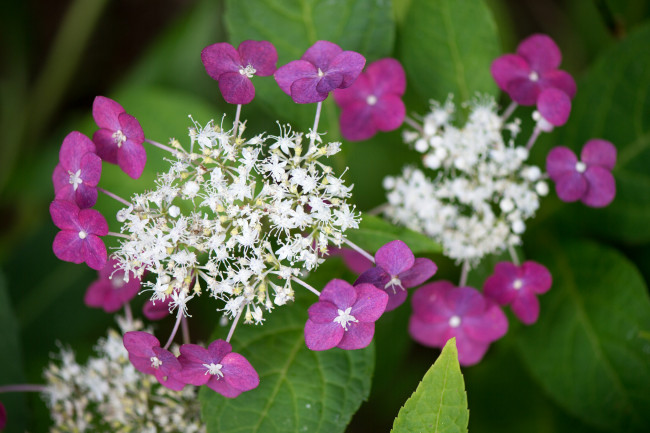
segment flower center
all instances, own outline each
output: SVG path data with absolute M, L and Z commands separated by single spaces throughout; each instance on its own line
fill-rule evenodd
M 349 322 L 358 322 L 358 321 L 354 316 L 350 314 L 351 310 L 351 307 L 349 307 L 344 311 L 338 308 L 338 317 L 334 318 L 333 322 L 340 323 L 346 332 L 347 331 L 347 327 Z
M 239 73 L 242 75 L 244 75 L 248 78 L 252 78 L 256 72 L 256 68 L 255 70 L 250 64 L 244 68 L 240 68 Z
M 117 144 L 118 148 L 127 140 L 127 138 L 123 133 L 121 130 L 116 130 L 112 135 L 113 141 Z
M 402 285 L 401 280 L 397 277 L 399 276 L 391 276 L 391 280 L 385 285 L 385 289 L 391 287 L 393 288 L 393 293 L 397 292 L 396 291 L 396 287 L 403 289 L 404 289 Z
M 579 160 L 576 164 L 575 168 L 578 173 L 583 173 L 586 169 L 586 164 L 580 161 Z
M 81 239 L 85 239 L 87 237 L 87 233 L 85 231 L 81 230 L 78 234 L 79 238 Z
M 529 75 L 529 79 L 534 82 L 537 82 L 539 80 L 539 76 L 537 72 L 533 71 L 531 71 L 531 73 Z
M 211 364 L 203 364 L 203 366 L 207 369 L 205 375 L 209 374 L 214 376 L 217 375 L 217 380 L 225 375 L 221 372 L 221 370 L 223 366 L 220 364 L 209 363 Z
M 451 326 L 453 328 L 457 328 L 461 323 L 461 319 L 459 316 L 455 315 L 449 318 L 449 326 Z
M 369 95 L 366 100 L 367 104 L 371 106 L 375 105 L 377 102 L 377 97 L 374 95 Z
M 323 71 L 319 68 L 318 69 L 318 75 L 319 77 L 323 77 L 324 75 Z
M 83 181 L 80 176 L 81 174 L 81 168 L 74 173 L 73 172 L 69 170 L 68 172 L 70 176 L 69 181 L 69 183 L 73 185 L 73 190 L 76 191 L 78 187 Z
M 155 356 L 154 356 L 150 358 L 151 363 L 151 367 L 157 369 L 162 365 L 162 361 L 158 358 Z
M 513 283 L 513 287 L 516 291 L 517 290 L 521 289 L 523 285 L 523 281 L 520 279 L 516 279 Z

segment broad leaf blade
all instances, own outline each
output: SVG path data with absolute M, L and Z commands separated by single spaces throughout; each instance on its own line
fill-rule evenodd
M 466 432 L 469 420 L 469 412 L 467 408 L 467 397 L 464 386 L 464 382 L 458 361 L 458 355 L 455 338 L 451 338 L 445 345 L 440 356 L 425 375 L 419 386 L 400 411 L 393 425 L 392 433 L 415 433 L 420 432 L 443 433 Z

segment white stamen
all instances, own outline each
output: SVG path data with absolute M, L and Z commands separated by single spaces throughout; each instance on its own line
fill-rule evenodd
M 576 164 L 575 168 L 577 172 L 582 173 L 586 170 L 586 164 L 580 161 L 579 160 Z
M 334 318 L 333 322 L 340 323 L 346 332 L 347 331 L 347 327 L 349 322 L 358 322 L 358 321 L 355 317 L 350 314 L 351 310 L 351 307 L 349 307 L 344 311 L 338 308 L 338 317 Z
M 396 287 L 403 289 L 404 289 L 402 285 L 401 280 L 397 277 L 399 276 L 391 276 L 391 280 L 385 285 L 385 289 L 392 287 L 393 289 L 393 293 L 397 292 L 396 291 Z
M 151 363 L 151 367 L 154 368 L 158 369 L 162 364 L 162 361 L 158 358 L 155 356 L 154 356 L 150 358 Z
M 375 105 L 377 102 L 377 97 L 374 95 L 369 95 L 366 100 L 367 104 L 371 106 Z
M 449 320 L 449 326 L 451 326 L 453 328 L 459 327 L 461 323 L 461 319 L 459 316 L 453 315 Z
M 539 77 L 538 73 L 534 71 L 531 71 L 530 75 L 529 73 L 529 79 L 534 82 L 538 81 Z
M 217 380 L 225 375 L 221 372 L 221 370 L 223 366 L 220 364 L 209 363 L 211 364 L 203 364 L 203 366 L 207 369 L 205 375 L 209 374 L 214 376 L 217 375 Z
M 118 148 L 121 147 L 122 143 L 126 141 L 127 137 L 125 136 L 121 130 L 116 130 L 112 135 L 113 141 L 117 144 Z
M 319 68 L 318 69 L 318 75 L 319 77 L 323 77 L 324 75 L 323 71 Z
M 244 75 L 249 78 L 252 78 L 256 72 L 256 70 L 249 64 L 244 68 L 240 68 L 239 73 L 242 75 Z
M 69 175 L 70 175 L 69 182 L 69 183 L 73 185 L 73 190 L 76 191 L 78 187 L 83 181 L 80 176 L 81 174 L 81 168 L 74 173 L 72 171 L 68 171 Z
M 85 239 L 87 237 L 87 233 L 83 230 L 79 232 L 78 235 L 80 239 Z
M 520 290 L 523 285 L 523 283 L 521 279 L 516 279 L 513 283 L 513 288 L 516 290 Z

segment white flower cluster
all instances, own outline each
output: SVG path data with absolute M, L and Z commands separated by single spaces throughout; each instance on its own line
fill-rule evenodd
M 422 124 L 413 123 L 414 130 L 404 131 L 404 141 L 423 154 L 422 163 L 429 173 L 415 167 L 406 167 L 401 176 L 384 178 L 384 186 L 388 193 L 388 205 L 385 209 L 385 214 L 395 222 L 426 234 L 441 243 L 447 256 L 474 265 L 484 256 L 521 243 L 520 235 L 525 231 L 525 221 L 533 216 L 539 206 L 539 197 L 549 193 L 544 175 L 538 167 L 524 164 L 528 157 L 527 148 L 514 145 L 520 125 L 519 119 L 506 123 L 500 118 L 493 98 L 478 98 L 470 103 L 468 120 L 461 129 L 453 124 L 456 108 L 450 97 L 444 105 L 434 102 L 430 111 L 422 120 Z M 504 133 L 510 137 L 504 141 Z
M 197 399 L 197 387 L 187 387 L 181 392 L 172 391 L 159 384 L 154 377 L 138 372 L 128 360 L 128 354 L 122 342 L 122 333 L 142 328 L 142 322 L 130 322 L 126 329 L 123 325 L 121 334 L 110 329 L 107 338 L 100 339 L 95 349 L 96 355 L 89 358 L 85 365 L 81 365 L 75 360 L 74 353 L 68 349 L 62 349 L 57 359 L 51 362 L 44 372 L 47 388 L 44 397 L 49 407 L 54 424 L 51 432 L 97 432 L 101 431 L 122 432 L 184 432 L 193 433 L 206 432 L 200 417 L 200 405 Z
M 323 144 L 318 134 L 303 142 L 303 134 L 293 132 L 289 126 L 280 126 L 279 136 L 259 135 L 247 140 L 242 138 L 243 124 L 235 131 L 223 129 L 210 122 L 204 127 L 190 128 L 191 147 L 187 151 L 174 139 L 171 144 L 177 151 L 169 171 L 158 176 L 156 189 L 134 197 L 131 206 L 118 212 L 118 220 L 124 223 L 121 230 L 128 236 L 115 254 L 124 270 L 139 275 L 146 271 L 154 274 L 154 281 L 149 284 L 154 302 L 172 296 L 171 309 L 178 308 L 186 315 L 186 302 L 206 289 L 210 296 L 225 301 L 224 309 L 232 318 L 244 313 L 245 323 L 262 323 L 264 312 L 293 299 L 292 279 L 298 278 L 303 269 L 312 270 L 320 264 L 329 244 L 340 246 L 347 228 L 357 228 L 360 216 L 346 201 L 351 189 L 318 159 L 336 154 L 341 149 L 338 142 Z

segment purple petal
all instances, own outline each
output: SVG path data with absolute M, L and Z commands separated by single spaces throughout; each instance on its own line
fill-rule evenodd
M 565 71 L 557 70 L 552 70 L 544 73 L 540 78 L 540 83 L 546 88 L 555 88 L 560 90 L 567 94 L 572 100 L 575 95 L 577 90 L 575 81 L 571 75 Z
M 327 94 L 337 88 L 340 87 L 343 81 L 343 75 L 339 73 L 333 72 L 328 72 L 319 80 L 316 86 L 316 91 L 321 94 Z
M 273 45 L 267 41 L 259 41 L 245 40 L 238 46 L 238 50 L 241 60 L 243 66 L 251 65 L 256 70 L 255 75 L 260 76 L 270 76 L 275 72 L 278 59 L 277 51 Z
M 176 356 L 169 351 L 158 346 L 154 346 L 152 349 L 156 357 L 161 361 L 161 365 L 159 366 L 158 370 L 166 376 L 175 371 L 180 371 L 182 367 Z
M 58 190 L 55 195 L 55 201 L 64 201 L 71 202 L 78 206 L 80 205 L 77 202 L 77 192 L 74 190 L 73 185 L 69 184 L 64 186 Z M 83 204 L 83 200 L 81 203 Z
M 415 287 L 425 282 L 435 274 L 437 270 L 436 264 L 432 260 L 425 258 L 416 258 L 412 267 L 404 272 L 400 273 L 398 276 L 404 288 L 410 288 Z
M 52 219 L 56 227 L 63 230 L 79 230 L 79 209 L 75 203 L 68 201 L 56 200 L 51 203 L 49 208 Z
M 551 288 L 552 282 L 552 276 L 546 267 L 533 261 L 526 261 L 521 265 L 522 277 L 525 287 L 535 293 L 540 294 L 547 292 Z
M 548 70 L 556 69 L 561 62 L 561 52 L 553 40 L 548 36 L 541 34 L 534 34 L 520 43 L 517 49 L 517 53 L 529 62 L 530 68 L 539 73 L 542 73 Z
M 541 88 L 539 82 L 532 81 L 527 77 L 523 78 L 516 78 L 508 82 L 506 91 L 513 100 L 517 103 L 524 106 L 531 106 L 536 104 Z
M 332 303 L 339 309 L 345 310 L 353 305 L 357 298 L 357 293 L 354 287 L 346 281 L 339 279 L 334 279 L 327 283 L 327 284 L 322 291 L 319 300 L 322 301 L 327 301 Z
M 388 295 L 388 302 L 385 309 L 386 312 L 391 311 L 395 309 L 401 305 L 406 299 L 408 294 L 406 290 L 401 288 L 396 288 L 393 290 L 389 288 L 385 290 Z
M 372 119 L 375 126 L 381 131 L 388 132 L 399 128 L 403 123 L 406 113 L 406 108 L 400 96 L 394 95 L 386 94 L 379 98 L 373 107 L 372 114 Z
M 86 232 L 90 234 L 94 234 L 99 236 L 103 236 L 107 235 L 108 231 L 108 225 L 105 219 L 99 211 L 92 209 L 84 209 L 79 211 L 78 218 L 80 227 L 82 227 Z
M 229 72 L 222 74 L 219 80 L 219 88 L 225 101 L 231 104 L 247 104 L 251 102 L 255 95 L 255 89 L 250 79 L 238 72 Z
M 446 299 L 449 293 L 456 290 L 456 286 L 451 282 L 442 280 L 427 284 L 416 290 L 411 298 L 411 302 L 414 314 L 424 321 L 435 321 L 442 320 L 447 321 L 454 313 L 446 303 Z
M 279 86 L 287 95 L 291 96 L 291 85 L 297 80 L 304 78 L 312 78 L 317 79 L 318 75 L 317 68 L 310 62 L 302 60 L 295 60 L 281 67 L 274 73 L 274 77 Z
M 107 251 L 104 243 L 99 237 L 91 234 L 82 242 L 85 259 L 84 260 L 89 267 L 96 270 L 102 269 L 107 264 Z
M 379 319 L 385 310 L 388 300 L 388 294 L 382 290 L 377 288 L 371 284 L 362 283 L 354 287 L 357 292 L 357 299 L 352 307 L 350 315 L 352 315 L 361 322 L 374 322 Z
M 333 256 L 338 255 L 342 256 L 345 263 L 350 270 L 355 273 L 360 274 L 367 270 L 373 266 L 372 262 L 364 256 L 357 252 L 351 249 L 345 248 L 337 248 L 335 247 L 330 249 L 329 254 Z
M 528 79 L 530 72 L 530 67 L 527 61 L 520 56 L 513 54 L 506 54 L 494 60 L 491 66 L 490 70 L 493 77 L 498 86 L 504 91 L 508 91 L 508 87 L 509 83 L 516 79 Z
M 535 294 L 529 291 L 525 291 L 520 293 L 518 297 L 512 302 L 511 308 L 514 314 L 525 324 L 529 325 L 535 323 L 539 316 L 539 311 L 540 309 L 539 302 Z
M 595 165 L 600 166 L 606 169 L 612 170 L 616 162 L 617 152 L 616 147 L 611 142 L 600 139 L 590 139 L 584 146 L 581 152 L 581 161 L 582 161 L 589 166 Z
M 96 145 L 97 155 L 103 160 L 113 164 L 117 164 L 117 155 L 118 147 L 113 136 L 114 131 L 107 129 L 98 129 L 93 135 L 93 141 Z
M 138 144 L 143 143 L 145 138 L 144 133 L 140 124 L 138 120 L 133 116 L 127 113 L 121 113 L 118 118 L 121 126 L 121 130 L 127 139 Z
M 52 176 L 52 180 L 54 187 L 55 194 L 61 189 L 66 186 L 70 185 L 69 178 L 70 180 L 70 176 L 66 169 L 63 168 L 59 162 L 55 168 Z
M 161 320 L 169 315 L 169 304 L 172 299 L 169 295 L 164 301 L 160 300 L 156 301 L 155 304 L 152 300 L 147 301 L 143 307 L 143 313 L 147 319 L 152 320 Z
M 90 186 L 82 182 L 78 187 L 75 192 L 71 184 L 71 187 L 75 203 L 79 206 L 80 209 L 88 209 L 95 205 L 98 196 L 98 192 L 95 186 Z M 63 198 L 63 192 L 61 196 L 57 195 L 56 199 Z M 61 192 L 66 190 L 65 187 Z
M 90 285 L 85 294 L 84 299 L 84 304 L 90 307 L 103 308 L 105 301 L 109 296 L 113 286 L 108 281 L 104 281 L 100 280 L 95 282 Z
M 185 383 L 197 386 L 206 384 L 211 378 L 211 374 L 206 374 L 207 368 L 202 364 L 210 364 L 212 361 L 207 349 L 197 345 L 191 344 L 183 344 L 180 348 L 180 355 L 177 359 L 181 365 L 182 369 L 177 375 L 179 379 Z
M 352 322 L 348 324 L 348 329 L 344 334 L 341 340 L 336 347 L 346 350 L 354 350 L 367 347 L 371 343 L 375 330 L 375 322 Z
M 331 323 L 338 315 L 338 309 L 333 303 L 325 301 L 320 301 L 310 306 L 308 310 L 309 318 L 311 320 L 315 323 Z
M 187 385 L 182 381 L 178 379 L 179 371 L 174 371 L 168 374 L 163 373 L 158 369 L 154 374 L 160 384 L 164 386 L 169 389 L 176 391 L 180 391 Z
M 372 119 L 373 107 L 369 106 L 364 100 L 346 105 L 343 109 L 340 116 L 340 128 L 342 136 L 347 140 L 352 141 L 360 141 L 369 139 L 376 134 L 377 128 Z
M 208 346 L 208 350 L 211 356 L 214 361 L 212 362 L 220 362 L 228 353 L 232 352 L 232 346 L 227 342 L 221 339 L 217 339 Z
M 386 94 L 390 94 L 400 96 L 405 93 L 406 85 L 406 77 L 405 72 L 400 62 L 393 58 L 384 58 L 371 63 L 364 74 L 361 74 L 351 87 L 356 87 L 361 77 L 365 76 L 371 84 L 373 94 L 378 97 Z
M 367 100 L 368 96 L 372 95 L 374 90 L 368 78 L 367 74 L 362 73 L 354 83 L 353 85 L 343 89 L 338 88 L 334 90 L 333 94 L 335 102 L 342 108 L 344 109 L 349 105 L 358 103 L 362 103 L 367 106 Z
M 517 293 L 513 287 L 513 282 L 519 277 L 520 271 L 517 266 L 510 262 L 500 262 L 495 265 L 494 273 L 488 277 L 484 283 L 483 287 L 484 295 L 501 305 L 507 305 L 515 298 Z
M 568 173 L 574 173 L 576 169 L 577 158 L 574 152 L 568 148 L 563 146 L 559 146 L 552 149 L 547 156 L 546 163 L 546 171 L 551 179 L 557 182 L 558 179 Z
M 458 337 L 456 341 L 458 350 L 458 357 L 459 363 L 463 366 L 469 366 L 474 365 L 482 359 L 489 347 L 490 343 L 485 343 L 472 340 L 468 338 L 464 338 Z
M 555 180 L 556 193 L 561 200 L 567 202 L 573 202 L 579 200 L 587 193 L 588 185 L 584 175 L 575 171 L 571 172 L 567 172 L 559 177 Z
M 585 195 L 581 197 L 581 201 L 588 206 L 597 208 L 609 205 L 615 197 L 616 193 L 616 189 L 615 180 L 610 171 L 599 166 L 589 166 L 585 172 L 584 175 L 587 185 L 587 190 Z
M 129 354 L 129 360 L 137 370 L 143 373 L 155 375 L 157 371 L 151 364 L 151 359 L 150 359 L 153 355 L 153 350 L 152 352 L 152 356 L 143 357 L 136 356 L 130 353 Z
M 448 334 L 450 330 L 447 319 L 431 322 L 422 320 L 418 315 L 414 314 L 410 317 L 409 326 L 409 333 L 414 340 L 423 345 L 431 347 L 442 347 L 448 338 Z
M 123 341 L 124 346 L 129 353 L 137 357 L 144 357 L 148 358 L 155 355 L 152 349 L 154 347 L 160 347 L 160 342 L 156 337 L 149 333 L 141 331 L 131 331 L 124 334 Z
M 68 231 L 60 231 L 55 237 L 53 244 L 53 251 L 56 257 L 62 260 L 78 264 L 84 262 L 86 258 L 84 253 L 82 240 L 78 237 L 78 232 Z
M 227 43 L 217 43 L 204 48 L 201 53 L 201 59 L 207 73 L 215 80 L 220 80 L 221 75 L 228 72 L 238 72 L 242 67 L 240 56 L 237 50 L 235 50 L 233 46 Z
M 338 322 L 322 323 L 317 323 L 307 319 L 304 330 L 305 338 L 305 343 L 310 350 L 317 351 L 327 350 L 336 346 L 341 340 L 345 331 L 343 327 Z
M 359 284 L 366 283 L 372 284 L 376 287 L 383 290 L 388 282 L 390 281 L 390 276 L 380 267 L 372 267 L 361 274 L 354 283 L 355 286 Z
M 495 303 L 486 299 L 486 307 L 484 311 L 481 315 L 469 316 L 465 316 L 461 318 L 461 326 L 463 331 L 467 336 L 476 341 L 489 343 L 502 337 L 506 334 L 508 327 L 508 322 L 506 317 L 501 308 Z
M 537 107 L 542 117 L 554 126 L 561 126 L 565 124 L 568 119 L 571 109 L 571 100 L 563 91 L 553 88 L 549 88 L 540 93 L 537 100 Z
M 462 317 L 463 319 L 468 316 L 481 316 L 486 308 L 486 302 L 484 297 L 476 289 L 469 287 L 458 287 L 458 288 L 448 291 L 445 300 L 450 310 L 455 315 Z
M 91 140 L 83 134 L 77 131 L 72 131 L 65 137 L 59 152 L 59 158 L 62 166 L 67 170 L 71 170 L 75 171 L 79 169 L 82 156 L 89 152 L 94 153 L 95 151 L 95 146 Z
M 396 276 L 408 270 L 413 267 L 415 259 L 413 254 L 409 247 L 401 240 L 396 240 L 388 243 L 379 248 L 375 255 L 375 260 L 378 267 L 382 267 L 389 275 Z
M 208 382 L 207 381 L 207 386 L 216 392 L 228 398 L 235 398 L 243 392 L 233 387 L 224 380 L 224 378 L 220 378 L 216 376 L 212 376 Z
M 94 153 L 86 153 L 80 158 L 81 177 L 84 183 L 90 186 L 96 186 L 99 181 L 101 176 L 102 162 L 101 158 Z
M 294 102 L 303 104 L 308 103 L 320 102 L 326 99 L 329 93 L 322 93 L 317 91 L 317 86 L 320 81 L 318 77 L 315 78 L 302 78 L 295 81 L 291 84 L 290 94 Z
M 256 388 L 259 384 L 259 378 L 258 374 L 246 358 L 240 354 L 231 352 L 224 357 L 221 363 L 223 366 L 222 370 L 224 374 L 224 380 L 231 386 L 236 389 L 243 391 L 247 391 Z
M 127 139 L 117 151 L 117 162 L 120 168 L 131 178 L 136 179 L 140 177 L 146 164 L 146 152 L 143 145 Z
M 301 60 L 307 61 L 314 65 L 317 68 L 324 72 L 330 68 L 330 64 L 334 59 L 337 56 L 342 53 L 342 49 L 337 45 L 329 41 L 319 40 L 306 51 L 301 58 Z
M 333 59 L 326 72 L 327 75 L 336 73 L 342 75 L 342 81 L 341 85 L 336 87 L 346 88 L 353 84 L 363 69 L 366 61 L 365 57 L 356 52 L 350 51 L 344 51 Z
M 125 112 L 122 106 L 114 100 L 101 96 L 97 96 L 94 101 L 92 111 L 93 117 L 96 123 L 99 127 L 114 131 L 120 129 L 120 125 L 118 119 L 119 114 Z

